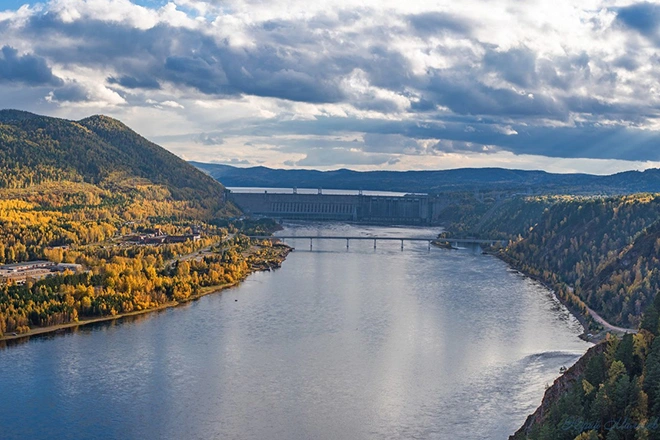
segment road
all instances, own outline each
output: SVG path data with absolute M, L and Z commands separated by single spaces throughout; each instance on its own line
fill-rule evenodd
M 632 329 L 615 326 L 610 324 L 604 319 L 596 312 L 587 306 L 588 313 L 594 318 L 595 322 L 596 321 L 603 326 L 606 330 L 615 332 L 623 334 L 628 333 L 636 333 L 639 331 L 636 329 Z
M 230 238 L 224 238 L 219 241 L 212 244 L 206 247 L 192 252 L 187 254 L 178 256 L 169 260 L 165 261 L 165 266 L 172 266 L 175 262 L 180 261 L 187 261 L 193 259 L 200 259 L 206 255 L 213 253 L 210 250 L 212 247 L 217 245 L 229 239 Z

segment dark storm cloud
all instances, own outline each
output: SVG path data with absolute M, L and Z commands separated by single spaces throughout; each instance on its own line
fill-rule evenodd
M 48 85 L 62 85 L 62 80 L 54 75 L 43 57 L 28 54 L 19 55 L 17 50 L 9 46 L 4 46 L 0 51 L 0 81 L 9 82 L 17 82 L 26 84 L 31 86 Z
M 657 35 L 659 24 L 660 26 L 660 5 L 645 2 L 623 7 L 618 9 L 617 16 L 617 20 L 630 28 L 634 29 L 643 35 L 650 37 Z

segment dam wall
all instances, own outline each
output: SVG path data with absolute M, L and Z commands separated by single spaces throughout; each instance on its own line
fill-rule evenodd
M 432 211 L 429 196 L 425 195 L 387 196 L 323 194 L 296 194 L 270 193 L 266 192 L 259 193 L 228 192 L 228 198 L 240 208 L 246 215 L 286 219 L 313 220 L 328 220 L 358 222 L 377 224 L 397 224 L 418 225 L 431 224 L 433 220 Z

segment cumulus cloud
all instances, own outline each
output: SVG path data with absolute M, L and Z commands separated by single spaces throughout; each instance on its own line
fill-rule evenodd
M 65 85 L 54 90 L 49 94 L 49 99 L 58 102 L 84 102 L 88 100 L 89 96 L 88 91 L 78 83 L 74 82 L 69 84 Z
M 131 76 L 124 75 L 117 78 L 113 77 L 109 77 L 107 81 L 111 84 L 115 84 L 131 89 L 161 89 L 159 82 L 155 78 L 151 77 L 146 77 L 138 78 Z
M 10 46 L 4 46 L 0 51 L 0 81 L 23 83 L 30 86 L 45 85 L 58 85 L 62 84 L 62 80 L 54 75 L 44 58 L 29 54 L 20 55 L 17 49 Z
M 416 154 L 420 153 L 422 149 L 419 143 L 414 139 L 398 134 L 366 133 L 363 137 L 364 147 L 362 148 L 366 151 L 404 154 Z
M 213 161 L 216 163 L 222 163 L 230 165 L 249 165 L 253 164 L 248 160 L 244 159 L 230 158 L 232 159 L 220 160 Z
M 629 27 L 648 37 L 654 37 L 658 35 L 658 29 L 660 25 L 660 5 L 652 3 L 645 2 L 623 7 L 618 9 L 617 18 L 620 22 Z
M 656 150 L 660 96 L 660 64 L 653 60 L 660 38 L 660 7 L 653 3 L 635 3 L 613 7 L 608 0 L 590 0 L 585 4 L 562 0 L 522 3 L 510 0 L 450 2 L 385 2 L 369 0 L 357 7 L 343 0 L 315 4 L 294 0 L 287 2 L 182 0 L 136 4 L 128 0 L 53 0 L 41 5 L 0 14 L 0 30 L 5 45 L 0 52 L 0 85 L 17 85 L 26 91 L 21 94 L 11 87 L 0 87 L 0 98 L 7 105 L 64 115 L 97 108 L 120 118 L 146 134 L 154 133 L 179 153 L 199 160 L 228 158 L 226 149 L 250 148 L 250 161 L 313 166 L 400 167 L 415 157 L 436 157 L 443 154 L 489 155 L 503 154 L 622 160 L 660 160 Z M 177 118 L 164 135 L 153 121 Z
M 310 149 L 304 158 L 294 162 L 288 163 L 293 166 L 310 167 L 345 166 L 366 165 L 381 165 L 386 164 L 393 165 L 399 162 L 399 158 L 384 154 L 371 154 L 356 150 L 341 148 L 336 148 L 332 149 Z
M 520 47 L 502 51 L 491 50 L 487 52 L 483 59 L 484 65 L 487 69 L 497 72 L 507 81 L 520 87 L 527 88 L 535 86 L 538 80 L 536 66 L 536 54 L 528 48 L 524 47 Z
M 224 141 L 221 135 L 215 134 L 201 133 L 194 137 L 195 142 L 200 143 L 204 145 L 223 145 Z
M 442 34 L 447 32 L 461 35 L 470 33 L 472 26 L 470 20 L 463 18 L 444 12 L 431 11 L 422 13 L 409 15 L 407 19 L 414 32 L 423 37 L 428 37 Z

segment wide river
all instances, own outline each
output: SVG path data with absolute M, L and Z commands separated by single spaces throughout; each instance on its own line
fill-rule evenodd
M 205 297 L 185 306 L 114 323 L 81 328 L 65 334 L 38 338 L 0 350 L 0 439 L 507 439 L 540 403 L 546 384 L 552 384 L 562 366 L 571 366 L 590 345 L 579 339 L 580 325 L 547 289 L 511 270 L 502 262 L 475 249 L 443 250 L 420 243 L 379 242 L 376 250 L 371 241 L 359 242 L 317 241 L 310 253 L 308 240 L 289 241 L 297 248 L 278 271 L 254 274 L 238 287 Z M 343 235 L 434 236 L 438 230 L 427 229 L 305 224 L 289 226 L 281 233 L 305 235 Z

